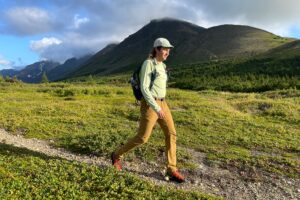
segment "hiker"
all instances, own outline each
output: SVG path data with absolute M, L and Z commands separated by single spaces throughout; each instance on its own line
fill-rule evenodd
M 153 49 L 148 59 L 144 61 L 139 73 L 140 83 L 140 88 L 142 95 L 140 110 L 141 115 L 137 135 L 127 141 L 128 142 L 111 154 L 112 163 L 117 170 L 122 170 L 122 167 L 120 159 L 125 153 L 137 146 L 147 142 L 151 134 L 154 125 L 158 122 L 165 135 L 167 162 L 167 175 L 169 179 L 178 182 L 184 182 L 185 180 L 184 176 L 180 174 L 176 166 L 176 131 L 171 113 L 165 98 L 166 94 L 167 76 L 166 65 L 162 62 L 166 60 L 169 55 L 170 49 L 173 47 L 167 39 L 163 38 L 159 38 L 154 41 Z M 155 77 L 151 84 L 151 75 L 155 72 Z

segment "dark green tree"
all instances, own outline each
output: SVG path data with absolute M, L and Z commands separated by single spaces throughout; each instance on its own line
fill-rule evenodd
M 90 74 L 87 78 L 87 82 L 91 84 L 95 84 L 96 82 L 93 76 L 91 75 Z
M 45 72 L 44 72 L 41 78 L 41 83 L 49 83 L 49 81 Z

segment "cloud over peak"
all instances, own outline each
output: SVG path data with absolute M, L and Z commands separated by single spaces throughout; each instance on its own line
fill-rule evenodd
M 31 41 L 30 44 L 30 48 L 34 51 L 41 53 L 46 49 L 51 46 L 55 45 L 59 45 L 63 42 L 62 41 L 54 37 L 48 37 L 50 38 L 44 37 L 43 39 L 36 41 Z

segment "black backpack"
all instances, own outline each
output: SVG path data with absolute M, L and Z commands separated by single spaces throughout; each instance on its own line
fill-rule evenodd
M 142 66 L 141 64 L 140 66 L 136 68 L 132 75 L 131 79 L 130 79 L 129 83 L 131 83 L 131 88 L 132 86 L 133 93 L 137 101 L 140 101 L 142 99 L 143 95 L 141 91 L 140 84 L 140 80 L 139 76 Z M 153 83 L 155 79 L 156 70 L 154 70 L 151 75 L 150 90 L 152 89 Z

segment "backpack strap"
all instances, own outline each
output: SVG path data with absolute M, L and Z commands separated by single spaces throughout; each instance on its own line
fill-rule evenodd
M 151 89 L 154 83 L 154 81 L 156 77 L 156 70 L 155 68 L 151 74 L 151 76 L 150 89 Z
M 154 81 L 156 77 L 156 69 L 155 66 L 153 72 L 152 70 L 151 76 L 150 87 L 149 88 L 151 89 L 154 83 Z M 136 72 L 138 76 L 138 79 L 140 85 L 140 78 L 139 77 L 142 66 L 142 64 L 139 68 L 138 66 L 137 72 Z M 153 64 L 153 59 L 150 59 L 152 62 Z

